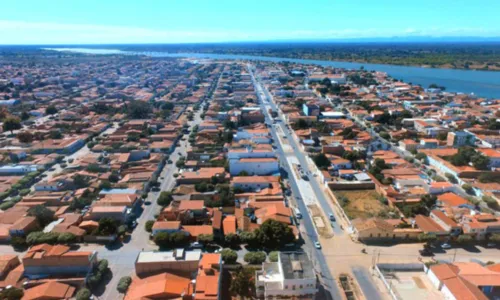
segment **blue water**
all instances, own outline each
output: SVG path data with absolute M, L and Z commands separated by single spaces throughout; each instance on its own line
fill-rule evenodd
M 417 84 L 426 87 L 434 83 L 440 86 L 446 87 L 446 91 L 468 93 L 473 93 L 481 97 L 494 98 L 500 98 L 500 72 L 464 70 L 446 69 L 438 69 L 417 67 L 362 63 L 345 62 L 314 60 L 282 58 L 274 57 L 242 55 L 206 54 L 198 53 L 178 53 L 156 52 L 133 52 L 110 49 L 61 48 L 51 48 L 51 50 L 64 51 L 71 51 L 84 53 L 101 54 L 115 54 L 146 55 L 156 57 L 186 57 L 199 58 L 251 60 L 269 61 L 273 62 L 286 61 L 304 64 L 314 64 L 324 66 L 329 66 L 348 69 L 358 69 L 362 66 L 368 70 L 373 70 L 385 72 L 394 78 L 410 83 Z

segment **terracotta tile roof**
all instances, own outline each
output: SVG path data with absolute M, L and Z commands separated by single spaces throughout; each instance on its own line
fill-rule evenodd
M 180 229 L 181 225 L 181 222 L 179 221 L 155 221 L 152 228 L 154 230 L 173 230 Z
M 223 215 L 221 211 L 217 210 L 216 209 L 213 213 L 212 226 L 215 230 L 216 229 L 220 230 L 222 227 L 222 217 Z
M 213 230 L 212 226 L 208 225 L 184 225 L 181 229 L 187 232 L 193 237 L 197 237 L 202 234 L 213 234 Z
M 146 277 L 141 279 L 139 278 L 134 278 L 124 299 L 129 300 L 163 299 L 174 299 L 182 297 L 182 295 L 192 294 L 192 286 L 190 278 L 183 277 L 168 273 L 162 273 L 162 274 Z
M 61 283 L 54 281 L 50 281 L 34 287 L 29 289 L 25 290 L 22 300 L 49 300 L 70 299 L 73 295 L 75 291 L 75 287 L 71 286 L 67 284 Z
M 455 207 L 460 205 L 469 204 L 469 202 L 465 199 L 451 192 L 449 192 L 438 196 L 437 200 L 443 202 L 444 205 L 449 206 Z
M 427 232 L 445 232 L 445 230 L 438 224 L 435 221 L 428 217 L 421 215 L 416 215 L 415 220 L 417 225 L 422 231 Z
M 220 278 L 219 265 L 221 262 L 221 255 L 214 253 L 205 253 L 199 263 L 198 269 L 198 273 L 196 278 L 196 282 L 195 299 L 200 300 L 213 300 L 218 299 Z
M 223 227 L 224 235 L 231 233 L 235 234 L 236 232 L 236 217 L 234 216 L 226 216 L 223 221 Z
M 203 200 L 183 200 L 179 202 L 178 210 L 201 210 L 205 207 L 204 202 Z

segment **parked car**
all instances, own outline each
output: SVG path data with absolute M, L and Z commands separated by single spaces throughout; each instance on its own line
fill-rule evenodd
M 336 221 L 336 220 L 333 214 L 331 213 L 329 213 L 329 219 L 334 222 Z
M 321 243 L 320 245 L 319 241 L 318 241 L 314 242 L 314 244 L 315 248 L 320 249 L 321 249 Z
M 441 248 L 444 249 L 451 249 L 451 245 L 447 243 L 443 243 L 442 245 L 441 243 Z

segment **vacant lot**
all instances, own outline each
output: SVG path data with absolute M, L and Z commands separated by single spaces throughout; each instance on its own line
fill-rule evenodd
M 382 203 L 379 199 L 379 195 L 376 191 L 372 190 L 359 190 L 357 191 L 336 191 L 335 195 L 339 203 L 343 208 L 346 214 L 350 219 L 361 218 L 368 218 L 379 215 L 379 213 L 383 212 L 388 210 L 388 207 Z

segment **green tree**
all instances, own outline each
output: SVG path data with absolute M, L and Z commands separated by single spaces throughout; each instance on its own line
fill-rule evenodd
M 163 191 L 162 191 L 159 196 L 157 200 L 157 204 L 161 206 L 165 207 L 169 205 L 173 199 L 171 192 Z
M 78 174 L 73 177 L 73 182 L 76 188 L 78 189 L 83 188 L 88 186 L 88 181 L 86 177 L 80 174 Z
M 99 225 L 97 230 L 99 235 L 107 236 L 116 234 L 117 232 L 118 226 L 118 222 L 112 218 L 106 217 L 105 218 L 101 218 L 99 221 Z
M 255 284 L 255 278 L 254 280 L 255 275 L 254 270 L 250 268 L 241 268 L 236 274 L 232 280 L 230 286 L 230 292 L 234 294 L 243 298 L 250 298 L 254 294 Z
M 433 243 L 437 241 L 437 237 L 435 234 L 431 234 L 421 233 L 420 235 L 419 233 L 418 239 L 420 242 L 424 242 L 428 245 L 432 245 Z
M 45 113 L 48 115 L 53 115 L 57 113 L 58 112 L 57 108 L 53 105 L 51 105 L 47 107 Z
M 28 215 L 31 216 L 35 217 L 40 225 L 40 226 L 44 227 L 54 220 L 54 215 L 55 215 L 53 211 L 41 205 L 38 205 L 33 207 L 28 210 Z
M 325 154 L 321 153 L 313 157 L 313 161 L 314 161 L 318 168 L 324 169 L 329 167 L 331 164 L 330 160 L 328 158 Z
M 482 199 L 487 205 L 489 207 L 496 210 L 497 208 L 498 210 L 499 206 L 498 201 L 494 198 L 486 195 L 482 197 Z
M 457 238 L 457 243 L 462 244 L 460 245 L 464 245 L 472 243 L 472 239 L 473 240 L 471 236 L 467 235 L 459 235 Z
M 72 233 L 68 232 L 64 232 L 64 233 L 59 234 L 57 241 L 58 243 L 63 244 L 67 244 L 74 243 L 77 239 L 76 235 L 75 235 Z
M 152 228 L 155 222 L 154 220 L 148 220 L 147 222 L 146 220 L 145 226 L 145 230 L 150 233 L 152 232 Z
M 490 163 L 490 159 L 487 157 L 479 154 L 472 157 L 471 161 L 476 169 L 482 170 L 486 170 L 490 169 L 488 167 Z
M 20 300 L 22 299 L 24 295 L 24 291 L 21 289 L 14 287 L 11 286 L 10 288 L 6 288 L 1 291 L 0 294 L 0 299 L 5 300 Z
M 295 237 L 293 233 L 292 229 L 285 224 L 280 222 L 273 219 L 267 219 L 255 232 L 257 239 L 262 246 L 269 249 L 277 249 L 282 247 L 287 244 L 291 243 L 295 241 Z
M 255 247 L 258 245 L 258 241 L 256 236 L 254 232 L 244 231 L 239 234 L 241 242 L 244 244 L 248 244 L 249 247 Z
M 266 259 L 266 253 L 261 251 L 257 252 L 250 252 L 246 253 L 244 257 L 244 261 L 250 264 L 262 264 Z
M 230 234 L 225 235 L 225 244 L 229 246 L 230 247 L 235 247 L 239 245 L 240 244 L 240 240 L 238 235 L 232 233 L 228 233 Z
M 125 225 L 121 225 L 119 226 L 118 226 L 117 230 L 117 234 L 118 236 L 123 237 L 127 232 L 127 226 Z
M 220 251 L 220 252 L 222 259 L 225 264 L 235 264 L 237 260 L 238 256 L 237 252 L 231 249 L 227 248 Z
M 207 244 L 213 243 L 214 239 L 214 238 L 213 234 L 201 234 L 197 237 L 197 241 L 202 244 L 205 245 L 209 245 Z
M 147 118 L 152 111 L 152 109 L 149 103 L 144 101 L 140 101 L 136 100 L 137 101 L 130 101 L 127 106 L 127 113 L 130 119 L 143 119 Z
M 271 252 L 270 252 L 268 257 L 271 262 L 278 262 L 279 256 L 279 251 L 273 251 Z
M 22 143 L 31 143 L 33 140 L 33 134 L 28 131 L 24 131 L 17 134 L 17 136 L 18 140 Z
M 499 233 L 495 233 L 493 234 L 489 237 L 489 241 L 493 242 L 494 243 L 500 243 L 500 235 Z
M 10 131 L 12 135 L 13 131 L 14 130 L 21 129 L 22 127 L 22 126 L 19 119 L 14 117 L 7 117 L 3 122 L 3 130 L 6 131 Z
M 76 296 L 76 300 L 89 300 L 92 294 L 91 293 L 87 288 L 82 288 L 77 292 Z
M 131 277 L 129 276 L 125 276 L 121 278 L 120 279 L 117 285 L 117 291 L 120 293 L 125 294 L 127 291 L 132 281 Z
M 109 267 L 109 263 L 108 260 L 104 259 L 100 259 L 97 265 L 97 271 L 101 273 L 103 273 L 107 272 Z
M 170 237 L 168 232 L 158 232 L 154 237 L 154 243 L 160 247 L 164 247 L 168 246 Z

